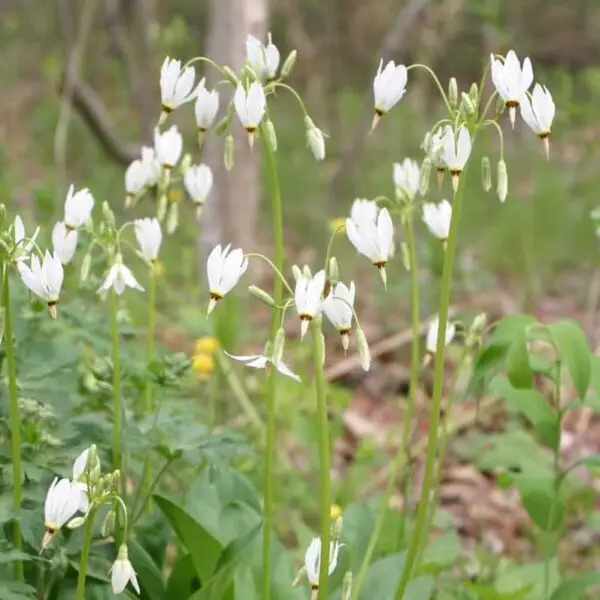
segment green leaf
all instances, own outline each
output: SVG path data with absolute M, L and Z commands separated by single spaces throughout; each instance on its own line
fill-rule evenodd
M 22 582 L 13 581 L 15 582 L 6 582 L 0 583 L 0 600 L 35 600 L 36 596 L 36 589 Z
M 187 598 L 195 591 L 199 588 L 200 582 L 196 574 L 193 562 L 190 554 L 186 554 L 178 559 L 174 566 L 167 583 L 165 598 Z
M 511 314 L 502 319 L 495 327 L 492 336 L 492 342 L 498 344 L 503 344 L 507 345 L 511 343 L 515 336 L 525 332 L 525 330 L 538 322 L 533 316 L 524 314 Z
M 584 573 L 574 578 L 562 582 L 552 595 L 550 600 L 581 600 L 590 596 L 585 594 L 588 589 L 593 586 L 600 586 L 600 572 L 596 571 Z
M 439 570 L 454 564 L 460 553 L 460 542 L 455 532 L 448 532 L 433 540 L 427 547 L 424 552 L 422 562 L 425 568 L 432 566 Z
M 165 597 L 165 585 L 161 569 L 156 564 L 151 557 L 141 545 L 136 541 L 132 539 L 127 542 L 129 558 L 139 578 L 141 588 L 149 600 L 163 600 Z
M 565 497 L 561 487 L 557 488 L 553 477 L 541 475 L 531 471 L 513 475 L 521 496 L 522 503 L 532 521 L 544 532 L 553 532 L 559 530 L 564 522 L 566 507 Z
M 260 524 L 255 527 L 239 538 L 231 542 L 223 551 L 219 559 L 213 576 L 196 592 L 188 600 L 214 600 L 225 597 L 230 591 L 233 586 L 234 577 L 236 570 L 248 552 L 262 528 Z
M 532 387 L 533 383 L 533 377 L 530 364 L 525 333 L 522 331 L 516 334 L 509 348 L 506 358 L 507 375 L 510 382 L 515 389 L 528 389 Z
M 600 454 L 597 454 L 584 457 L 578 461 L 578 465 L 583 465 L 589 468 L 598 469 L 600 468 Z
M 535 563 L 522 566 L 514 567 L 507 570 L 498 577 L 495 584 L 496 591 L 502 594 L 514 594 L 520 592 L 526 592 L 523 597 L 524 600 L 539 600 L 543 597 L 544 585 L 545 563 Z M 549 590 L 551 594 L 559 586 L 560 578 L 557 559 L 552 559 L 550 563 L 550 569 Z
M 532 425 L 542 440 L 552 448 L 556 448 L 560 440 L 560 432 L 558 415 L 541 393 L 534 389 L 522 390 L 514 388 L 509 381 L 501 377 L 496 377 L 489 388 L 492 392 L 504 398 L 510 406 L 521 413 Z
M 163 514 L 189 553 L 199 579 L 204 583 L 208 581 L 214 572 L 222 550 L 221 544 L 194 518 L 182 507 L 166 497 L 159 494 L 154 494 L 153 498 L 158 508 Z
M 578 394 L 580 399 L 584 399 L 590 383 L 591 373 L 591 354 L 588 341 L 586 336 L 579 324 L 571 320 L 562 320 L 548 326 L 548 329 L 561 354 L 562 359 L 566 365 L 570 373 L 573 384 Z

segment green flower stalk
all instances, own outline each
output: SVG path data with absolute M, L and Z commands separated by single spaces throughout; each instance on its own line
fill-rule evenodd
M 13 343 L 12 320 L 12 314 L 10 296 L 10 279 L 7 262 L 3 267 L 3 289 L 2 300 L 4 311 L 4 345 L 6 356 L 8 374 L 9 416 L 11 435 L 11 447 L 13 499 L 13 506 L 16 518 L 13 524 L 13 542 L 16 550 L 20 550 L 22 546 L 21 531 L 19 519 L 22 497 L 21 476 L 22 472 L 21 463 L 21 445 L 20 412 L 18 401 L 17 386 L 16 361 Z M 15 575 L 18 580 L 24 580 L 24 569 L 22 560 L 17 560 L 15 564 Z

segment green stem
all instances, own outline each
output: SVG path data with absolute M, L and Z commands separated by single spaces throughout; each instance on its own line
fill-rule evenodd
M 117 295 L 114 289 L 110 289 L 110 296 L 111 329 L 112 339 L 113 387 L 113 470 L 121 470 L 121 405 L 120 372 L 119 338 L 118 317 L 118 304 Z
M 439 504 L 441 489 L 441 483 L 445 453 L 450 433 L 451 413 L 456 390 L 457 382 L 464 362 L 469 354 L 469 348 L 465 347 L 455 367 L 450 386 L 445 414 L 443 419 L 442 430 L 438 452 L 438 465 L 435 480 L 433 484 L 434 494 L 434 499 L 431 503 L 427 518 L 425 531 L 430 531 L 432 527 L 436 511 Z M 422 554 L 426 547 L 426 540 L 423 540 L 419 550 L 417 563 L 420 561 Z
M 408 551 L 404 568 L 400 582 L 396 592 L 395 600 L 402 600 L 416 560 L 418 550 L 423 539 L 427 537 L 426 525 L 429 502 L 435 473 L 437 438 L 440 420 L 440 410 L 444 376 L 445 339 L 452 284 L 452 276 L 466 177 L 464 170 L 460 179 L 459 186 L 454 196 L 451 224 L 445 255 L 441 286 L 439 314 L 439 325 L 435 358 L 434 382 L 430 416 L 424 475 L 417 513 L 415 526 Z
M 11 447 L 13 495 L 13 508 L 15 512 L 15 520 L 13 526 L 13 539 L 15 549 L 20 550 L 22 546 L 20 523 L 20 511 L 22 498 L 21 479 L 21 445 L 20 412 L 18 400 L 17 385 L 16 361 L 13 343 L 12 318 L 8 264 L 5 262 L 3 270 L 3 295 L 4 317 L 4 343 L 8 374 L 9 413 L 11 436 Z M 15 575 L 18 580 L 24 580 L 24 569 L 22 560 L 17 560 L 15 564 Z
M 93 528 L 96 510 L 95 508 L 91 508 L 86 518 L 85 523 L 84 538 L 79 567 L 76 592 L 76 600 L 85 600 L 85 586 L 87 569 L 90 551 L 92 540 Z
M 265 457 L 264 505 L 264 521 L 262 555 L 263 575 L 261 600 L 270 600 L 271 594 L 271 531 L 273 524 L 274 486 L 274 478 L 276 431 L 276 385 L 277 377 L 274 373 L 268 379 L 266 402 L 267 417 L 266 424 Z M 274 265 L 279 272 L 283 274 L 284 250 L 283 241 L 282 204 L 274 152 L 269 142 L 269 138 L 263 122 L 260 126 L 260 132 L 266 159 L 269 191 L 271 199 L 272 221 L 274 237 Z M 273 285 L 273 297 L 276 305 L 283 305 L 283 284 L 280 277 L 275 277 Z M 270 329 L 270 339 L 274 340 L 279 324 L 279 318 L 278 311 L 274 309 Z
M 420 351 L 420 317 L 419 294 L 419 277 L 412 214 L 406 220 L 406 241 L 409 253 L 411 280 L 411 318 L 412 340 L 410 381 L 408 403 L 406 412 L 403 416 L 403 425 L 401 441 L 389 474 L 381 508 L 362 563 L 352 590 L 352 600 L 358 599 L 362 587 L 369 567 L 378 543 L 385 520 L 385 517 L 395 485 L 398 473 L 408 459 L 410 452 L 410 434 L 414 412 L 421 360 Z M 406 511 L 407 495 L 404 495 L 403 514 L 402 518 L 403 528 Z
M 547 531 L 545 536 L 543 536 L 546 540 L 546 549 L 544 559 L 544 592 L 543 596 L 544 600 L 549 600 L 551 595 L 550 584 L 550 568 L 551 560 L 557 549 L 553 529 L 558 496 L 562 479 L 560 464 L 560 436 L 554 446 L 554 460 L 553 464 L 555 477 L 554 484 L 554 493 L 551 504 L 549 513 Z M 554 398 L 558 424 L 556 429 L 560 432 L 561 428 L 562 416 L 560 399 L 561 385 L 561 360 L 557 359 L 557 373 L 555 383 L 555 391 Z
M 323 367 L 323 349 L 321 339 L 321 318 L 314 318 L 312 322 L 312 335 L 315 376 L 315 385 L 317 405 L 317 414 L 319 445 L 320 473 L 320 506 L 321 528 L 321 550 L 318 595 L 318 600 L 326 600 L 328 596 L 328 587 L 331 523 L 330 461 L 329 427 L 326 392 L 326 385 Z
M 148 291 L 148 302 L 146 362 L 146 367 L 148 371 L 154 358 L 155 327 L 156 317 L 156 277 L 152 268 L 150 275 Z M 144 400 L 143 415 L 148 417 L 153 411 L 153 383 L 151 378 L 147 372 L 144 393 Z M 151 481 L 152 473 L 150 462 L 146 459 L 143 472 L 141 488 L 147 493 Z M 150 509 L 150 503 L 148 503 L 148 509 Z

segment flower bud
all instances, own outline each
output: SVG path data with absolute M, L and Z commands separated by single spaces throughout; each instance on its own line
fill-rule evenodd
M 179 204 L 177 203 L 170 204 L 167 218 L 166 231 L 168 235 L 173 234 L 176 230 L 178 226 L 179 218 Z
M 110 485 L 114 491 L 119 492 L 121 484 L 121 475 L 120 470 L 116 469 L 111 475 L 110 473 Z
M 370 367 L 371 359 L 370 352 L 367 340 L 363 330 L 359 327 L 357 327 L 356 332 L 356 343 L 359 359 L 363 370 L 368 371 Z
M 186 153 L 183 157 L 181 162 L 180 169 L 181 173 L 184 174 L 188 171 L 192 163 L 192 156 L 190 153 Z
M 214 135 L 218 136 L 224 133 L 229 127 L 231 120 L 231 115 L 227 114 L 218 122 L 214 129 Z
M 257 286 L 253 285 L 248 286 L 248 291 L 254 296 L 266 304 L 271 307 L 275 307 L 276 305 L 274 299 L 268 293 Z
M 487 156 L 483 156 L 481 164 L 481 169 L 482 185 L 485 192 L 489 192 L 492 186 L 491 164 L 489 159 Z
M 112 533 L 114 529 L 116 520 L 116 511 L 112 509 L 108 511 L 108 512 L 101 526 L 101 537 L 105 538 L 109 537 Z
M 270 340 L 265 343 L 264 352 L 263 351 L 264 356 L 268 357 L 272 356 L 273 350 L 273 344 Z
M 75 529 L 81 527 L 85 522 L 85 517 L 79 516 L 77 516 L 70 521 L 68 522 L 67 527 L 70 529 Z
M 344 574 L 342 592 L 341 596 L 341 600 L 350 600 L 352 596 L 352 571 L 348 571 Z
M 332 537 L 335 539 L 339 539 L 341 535 L 343 526 L 343 518 L 341 515 L 336 519 L 334 521 L 332 527 Z
M 224 142 L 224 166 L 227 171 L 231 171 L 234 165 L 234 140 L 232 135 L 228 134 Z
M 269 119 L 267 119 L 264 124 L 266 136 L 266 140 L 269 145 L 274 152 L 277 151 L 277 138 L 273 122 Z
M 336 257 L 331 257 L 329 260 L 327 273 L 330 284 L 333 286 L 339 282 L 339 270 L 338 263 Z
M 157 209 L 157 217 L 160 222 L 164 221 L 167 211 L 168 205 L 168 201 L 167 194 L 163 191 L 160 195 L 158 202 Z
M 506 200 L 508 188 L 508 184 L 507 169 L 505 161 L 502 159 L 498 162 L 497 171 L 497 193 L 499 198 L 502 203 Z
M 325 337 L 321 329 L 319 332 L 319 342 L 321 358 L 321 365 L 323 366 L 325 362 L 326 352 L 326 348 Z
M 456 107 L 458 102 L 458 86 L 456 78 L 452 77 L 449 81 L 448 92 L 448 100 L 451 107 Z
M 302 274 L 304 278 L 311 279 L 312 277 L 312 276 L 310 268 L 308 265 L 305 265 L 302 270 Z
M 475 105 L 471 99 L 469 95 L 462 91 L 461 96 L 462 100 L 461 105 L 464 111 L 467 116 L 471 116 L 475 114 Z
M 294 48 L 289 54 L 286 58 L 283 64 L 281 71 L 281 77 L 286 79 L 290 75 L 295 65 L 297 57 L 297 52 Z
M 237 80 L 238 82 L 237 76 L 234 71 L 227 65 L 221 68 L 224 74 L 227 78 L 232 84 L 237 85 Z
M 401 255 L 402 263 L 407 272 L 411 272 L 411 263 L 409 250 L 407 244 L 404 242 L 402 242 L 400 247 L 401 249 Z
M 429 188 L 429 184 L 432 166 L 432 161 L 428 155 L 424 160 L 421 166 L 420 173 L 419 192 L 421 196 L 425 196 L 427 193 Z
M 102 213 L 105 220 L 113 229 L 116 224 L 116 220 L 114 214 L 107 201 L 102 202 Z
M 281 326 L 277 332 L 274 339 L 273 346 L 273 350 L 272 359 L 275 364 L 279 363 L 283 356 L 284 347 L 285 343 L 285 331 Z
M 479 96 L 478 87 L 477 83 L 473 82 L 470 88 L 469 92 L 469 96 L 472 102 L 476 107 L 477 105 L 479 100 Z
M 91 260 L 92 258 L 89 252 L 84 256 L 81 267 L 80 276 L 80 281 L 85 282 L 88 278 L 91 266 Z

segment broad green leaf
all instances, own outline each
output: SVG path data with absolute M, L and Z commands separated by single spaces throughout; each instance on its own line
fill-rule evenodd
M 532 316 L 524 314 L 512 314 L 503 318 L 495 327 L 492 336 L 492 342 L 499 344 L 510 344 L 516 335 L 523 333 L 528 328 L 537 323 L 537 320 Z
M 530 364 L 525 333 L 522 331 L 516 333 L 509 348 L 506 358 L 506 365 L 508 378 L 512 386 L 517 389 L 528 389 L 532 387 L 533 383 L 533 377 Z
M 481 393 L 485 387 L 486 382 L 501 371 L 504 365 L 507 352 L 509 347 L 509 343 L 490 343 L 483 347 L 475 357 L 472 376 L 466 391 L 467 396 Z
M 165 585 L 163 575 L 161 570 L 142 546 L 135 539 L 130 539 L 127 543 L 129 558 L 138 576 L 142 591 L 149 600 L 163 600 L 165 597 Z
M 569 370 L 573 384 L 578 394 L 580 399 L 584 399 L 590 383 L 591 373 L 591 365 L 589 344 L 586 336 L 579 324 L 571 320 L 563 320 L 547 326 L 561 354 L 562 359 Z
M 190 597 L 189 600 L 214 600 L 227 597 L 233 597 L 233 583 L 236 570 L 242 562 L 262 528 L 260 524 L 239 538 L 231 542 L 223 551 L 219 559 L 213 575 L 210 579 L 203 584 L 201 588 Z
M 167 583 L 165 598 L 187 598 L 200 587 L 200 581 L 196 573 L 192 559 L 190 554 L 186 554 L 178 559 L 175 563 Z
M 498 577 L 495 584 L 496 591 L 502 594 L 514 594 L 520 592 L 526 592 L 522 600 L 541 600 L 543 597 L 544 585 L 545 563 L 535 563 L 522 566 L 514 567 L 507 570 Z M 560 582 L 560 578 L 557 559 L 551 559 L 550 566 L 549 590 L 551 594 L 558 586 Z
M 196 572 L 202 583 L 207 582 L 213 574 L 222 550 L 222 545 L 194 518 L 183 508 L 168 498 L 159 494 L 154 494 L 153 498 L 158 508 L 163 514 L 191 556 Z
M 460 541 L 455 532 L 449 532 L 442 535 L 430 543 L 425 550 L 423 556 L 422 563 L 425 568 L 432 566 L 437 569 L 441 569 L 454 564 L 460 553 Z
M 35 588 L 32 587 L 24 583 L 15 581 L 11 582 L 0 582 L 0 600 L 35 600 L 37 596 Z
M 520 390 L 513 387 L 509 381 L 501 377 L 496 377 L 490 387 L 492 392 L 504 398 L 511 407 L 522 413 L 527 420 L 531 423 L 542 440 L 553 449 L 558 445 L 560 438 L 558 415 L 541 393 L 534 389 Z
M 562 527 L 564 521 L 566 506 L 564 494 L 561 487 L 556 488 L 553 476 L 544 476 L 532 471 L 513 475 L 520 493 L 523 505 L 532 521 L 542 530 L 548 532 L 556 531 Z
M 600 454 L 597 454 L 584 457 L 578 461 L 578 464 L 591 468 L 596 469 L 600 469 Z
M 591 597 L 589 593 L 586 595 L 587 590 L 595 585 L 600 590 L 600 572 L 594 571 L 585 573 L 571 579 L 562 582 L 552 595 L 550 600 L 582 600 Z
M 386 556 L 375 561 L 369 568 L 360 592 L 359 600 L 393 600 L 404 568 L 406 552 Z

